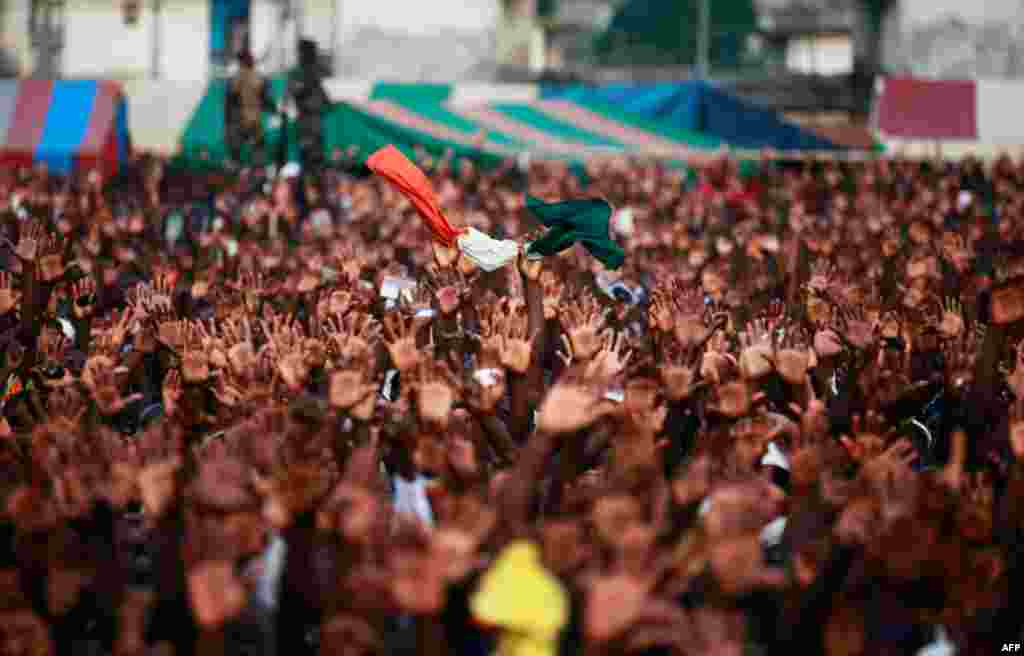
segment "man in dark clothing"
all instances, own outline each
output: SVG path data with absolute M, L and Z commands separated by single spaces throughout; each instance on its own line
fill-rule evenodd
M 305 173 L 313 173 L 321 168 L 324 162 L 323 127 L 323 115 L 330 105 L 330 100 L 323 86 L 316 43 L 304 38 L 299 45 L 299 66 L 288 78 L 288 95 L 293 101 L 297 110 L 296 134 L 298 142 L 301 163 Z
M 239 57 L 240 68 L 237 74 L 230 80 L 225 100 L 225 140 L 231 165 L 237 165 L 241 160 L 242 147 L 246 145 L 250 148 L 249 158 L 252 165 L 262 167 L 265 163 L 265 141 L 262 120 L 263 111 L 274 112 L 276 108 L 270 94 L 269 84 L 255 69 L 255 62 L 250 52 L 244 51 Z

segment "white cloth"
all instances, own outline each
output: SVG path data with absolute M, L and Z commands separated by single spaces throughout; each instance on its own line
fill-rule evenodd
M 57 320 L 61 327 L 62 332 L 68 340 L 74 341 L 76 336 L 76 332 L 74 328 L 72 323 L 68 320 L 64 318 L 58 318 Z
M 254 592 L 257 599 L 267 608 L 276 608 L 279 597 L 280 580 L 283 574 L 287 550 L 287 546 L 285 542 L 279 535 L 275 534 L 260 557 L 261 573 Z
M 760 541 L 763 546 L 768 547 L 772 547 L 779 544 L 784 533 L 787 523 L 787 516 L 781 516 L 764 526 L 760 534 Z
M 940 625 L 936 627 L 934 641 L 924 646 L 917 652 L 917 656 L 955 656 L 957 652 L 956 646 L 948 639 L 947 633 L 944 627 Z
M 295 162 L 289 162 L 283 166 L 279 173 L 280 177 L 287 179 L 291 179 L 298 178 L 301 173 L 301 166 Z
M 458 237 L 457 243 L 462 254 L 484 271 L 494 271 L 504 266 L 509 262 L 515 260 L 519 253 L 519 244 L 511 240 L 498 240 L 470 226 L 466 231 Z
M 790 464 L 788 458 L 785 453 L 781 451 L 775 442 L 770 442 L 764 455 L 761 460 L 761 465 L 770 466 L 775 466 L 788 471 L 790 470 Z
M 426 489 L 428 479 L 418 475 L 414 480 L 407 480 L 399 476 L 393 476 L 394 492 L 394 509 L 397 514 L 413 515 L 429 526 L 434 526 L 434 521 L 432 510 Z
M 483 387 L 490 387 L 496 385 L 501 375 L 501 370 L 492 368 L 483 368 L 476 370 L 473 374 L 474 380 Z
M 631 237 L 635 229 L 635 222 L 632 208 L 627 207 L 621 209 L 617 212 L 613 221 L 614 230 L 620 235 L 627 237 Z

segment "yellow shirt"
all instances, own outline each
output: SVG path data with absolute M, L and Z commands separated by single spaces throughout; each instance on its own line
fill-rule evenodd
M 553 656 L 557 653 L 558 635 L 568 622 L 569 608 L 567 596 L 559 580 L 545 569 L 540 560 L 539 549 L 532 542 L 518 541 L 507 546 L 483 577 L 471 601 L 471 610 L 476 619 L 502 630 L 498 647 L 499 656 Z

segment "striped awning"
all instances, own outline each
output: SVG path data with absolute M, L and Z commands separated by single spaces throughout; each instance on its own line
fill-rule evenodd
M 44 161 L 53 172 L 68 174 L 77 167 L 101 168 L 109 175 L 116 173 L 119 162 L 123 161 L 128 152 L 127 112 L 120 86 L 116 82 L 102 81 L 0 80 L 0 156 L 7 165 L 28 165 Z
M 406 116 L 431 133 L 458 131 L 464 138 L 487 138 L 484 142 L 502 150 L 527 150 L 560 158 L 575 159 L 612 154 L 635 155 L 681 161 L 698 152 L 719 148 L 721 142 L 713 137 L 677 129 L 618 111 L 611 107 L 595 104 L 584 105 L 562 99 L 483 104 L 465 104 L 450 102 L 427 102 L 400 96 L 382 98 L 363 104 L 369 111 L 387 111 L 395 118 Z
M 446 85 L 396 85 L 380 84 L 366 98 L 348 98 L 327 118 L 324 131 L 325 147 L 329 156 L 354 145 L 369 152 L 390 142 L 407 149 L 419 147 L 435 153 L 451 150 L 462 156 L 499 162 L 526 152 L 542 158 L 576 161 L 610 155 L 631 155 L 683 162 L 697 153 L 714 151 L 722 144 L 717 138 L 678 129 L 623 112 L 599 102 L 584 104 L 561 99 L 542 100 L 537 97 L 506 102 L 482 102 L 452 93 Z M 201 165 L 215 164 L 224 158 L 224 82 L 212 82 L 184 131 L 181 142 L 182 157 Z M 278 152 L 279 131 L 267 120 L 267 141 L 271 152 Z M 277 78 L 271 84 L 273 95 L 279 99 L 284 84 Z M 287 149 L 291 157 L 295 155 L 293 144 Z

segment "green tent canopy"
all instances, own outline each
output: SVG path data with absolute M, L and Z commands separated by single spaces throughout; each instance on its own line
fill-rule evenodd
M 411 156 L 418 149 L 438 157 L 447 153 L 472 160 L 486 169 L 527 151 L 534 156 L 577 163 L 602 155 L 625 155 L 655 158 L 671 162 L 684 162 L 691 154 L 717 149 L 722 144 L 718 139 L 664 125 L 597 102 L 578 102 L 557 99 L 464 106 L 451 103 L 451 89 L 446 85 L 419 85 L 379 84 L 367 100 L 335 103 L 324 123 L 325 153 L 329 162 L 340 157 L 353 146 L 365 155 L 387 144 L 394 144 Z M 213 80 L 182 134 L 179 162 L 189 167 L 218 167 L 225 161 L 223 105 L 227 81 Z M 278 157 L 281 134 L 275 117 L 266 116 L 267 157 L 273 162 Z M 284 92 L 284 78 L 271 79 L 272 96 L 279 102 Z M 293 129 L 288 130 L 288 161 L 298 158 Z

